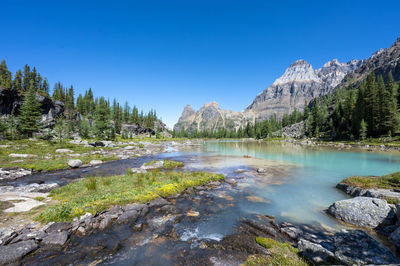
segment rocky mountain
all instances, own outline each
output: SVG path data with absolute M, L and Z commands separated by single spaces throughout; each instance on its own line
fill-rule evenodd
M 214 130 L 220 127 L 224 127 L 230 130 L 238 128 L 256 120 L 263 120 L 275 115 L 279 118 L 283 116 L 283 114 L 292 112 L 296 108 L 301 111 L 304 107 L 304 101 L 308 102 L 315 97 L 331 93 L 334 89 L 348 73 L 360 67 L 364 62 L 355 60 L 346 63 L 342 63 L 335 59 L 328 62 L 320 69 L 313 69 L 311 65 L 304 60 L 299 60 L 290 65 L 282 76 L 274 81 L 274 83 L 257 96 L 253 102 L 243 112 L 238 112 L 220 109 L 215 101 L 204 105 L 201 109 L 196 112 L 190 105 L 186 105 L 178 122 L 173 128 L 178 131 L 184 128 L 190 131 L 199 130 Z
M 364 64 L 352 72 L 351 72 L 342 80 L 342 85 L 345 85 L 351 82 L 355 82 L 359 81 L 363 79 L 372 71 L 374 71 L 376 75 L 382 75 L 385 80 L 389 72 L 392 72 L 393 77 L 395 81 L 400 80 L 400 38 L 398 38 L 394 44 L 390 47 L 385 49 L 380 49 L 369 58 L 364 60 Z
M 292 112 L 296 108 L 303 111 L 305 101 L 308 102 L 314 98 L 332 93 L 336 87 L 343 79 L 347 74 L 354 71 L 363 65 L 364 61 L 353 60 L 345 64 L 335 59 L 324 64 L 323 68 L 313 69 L 311 65 L 304 60 L 299 60 L 288 67 L 282 77 L 275 80 L 274 83 L 257 96 L 251 104 L 245 110 L 252 111 L 256 114 L 256 120 L 263 120 L 275 114 L 279 119 L 285 114 Z
M 246 124 L 247 121 L 264 120 L 274 115 L 280 118 L 285 114 L 292 112 L 295 108 L 299 110 L 303 110 L 305 102 L 309 102 L 314 98 L 332 93 L 338 87 L 347 85 L 351 83 L 356 84 L 363 79 L 372 71 L 377 75 L 382 75 L 385 79 L 390 71 L 392 73 L 395 81 L 400 81 L 400 37 L 392 46 L 386 49 L 381 49 L 375 53 L 369 58 L 362 60 L 354 60 L 344 63 L 334 59 L 326 63 L 320 69 L 315 69 L 308 63 L 304 60 L 299 60 L 290 65 L 286 70 L 283 75 L 274 81 L 272 85 L 256 96 L 252 103 L 243 112 L 237 112 L 219 109 L 216 103 L 205 104 L 198 112 L 194 111 L 190 106 L 186 106 L 178 122 L 175 126 L 175 130 L 183 128 L 189 129 L 213 129 L 223 126 L 229 129 L 236 128 Z
M 254 113 L 251 111 L 238 112 L 227 110 L 220 109 L 216 102 L 212 102 L 210 103 L 206 103 L 201 109 L 196 112 L 190 105 L 186 105 L 182 113 L 182 114 L 174 128 L 177 132 L 184 128 L 191 132 L 195 131 L 197 129 L 198 131 L 205 130 L 214 130 L 220 127 L 224 127 L 230 130 L 236 130 L 242 126 L 245 126 L 248 121 L 254 121 L 255 117 Z

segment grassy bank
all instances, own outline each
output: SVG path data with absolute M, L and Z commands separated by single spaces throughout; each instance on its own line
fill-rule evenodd
M 94 159 L 106 161 L 119 159 L 112 156 L 105 156 L 101 154 L 90 154 L 96 151 L 111 149 L 113 148 L 99 147 L 86 147 L 82 145 L 78 145 L 67 143 L 59 143 L 41 140 L 15 140 L 13 141 L 1 141 L 0 145 L 5 145 L 0 148 L 0 167 L 19 167 L 36 171 L 48 171 L 64 169 L 68 168 L 67 163 L 69 159 L 80 159 L 85 165 Z M 78 155 L 73 157 L 66 153 L 56 153 L 56 149 L 68 149 L 73 151 L 72 154 Z M 24 158 L 12 157 L 8 156 L 13 153 L 16 154 L 28 154 L 30 157 Z
M 180 168 L 184 167 L 184 164 L 181 162 L 170 160 L 163 160 L 163 166 L 160 168 L 167 169 Z M 160 161 L 150 161 L 146 163 L 145 162 L 145 166 L 150 166 L 155 164 L 159 162 Z
M 63 187 L 51 191 L 50 196 L 54 199 L 59 201 L 59 203 L 48 208 L 41 214 L 36 219 L 42 222 L 59 221 L 69 221 L 87 212 L 94 213 L 107 209 L 114 205 L 124 205 L 136 202 L 140 203 L 147 202 L 159 197 L 165 197 L 175 195 L 187 188 L 206 184 L 212 181 L 216 181 L 224 179 L 223 175 L 214 174 L 203 172 L 181 172 L 171 171 L 167 172 L 153 171 L 153 172 L 123 175 L 107 177 L 91 177 L 77 182 L 71 183 Z
M 400 189 L 400 172 L 397 172 L 390 174 L 379 177 L 375 176 L 357 176 L 349 177 L 345 179 L 340 182 L 351 186 L 359 187 L 365 189 L 371 188 L 392 189 Z
M 265 265 L 270 265 L 303 266 L 309 265 L 298 255 L 299 251 L 297 249 L 286 243 L 281 243 L 269 238 L 256 237 L 256 242 L 267 249 L 271 253 L 268 256 L 264 255 L 253 255 L 249 256 L 244 265 L 252 266 Z

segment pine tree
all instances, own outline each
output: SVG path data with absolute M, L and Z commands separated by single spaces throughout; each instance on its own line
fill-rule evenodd
M 307 120 L 309 116 L 309 110 L 308 105 L 306 100 L 305 99 L 304 105 L 303 120 Z
M 110 115 L 109 108 L 107 102 L 104 97 L 100 97 L 98 100 L 98 105 L 96 106 L 95 117 L 95 132 L 96 136 L 100 138 L 104 138 L 107 134 L 107 131 L 109 127 L 109 113 Z
M 54 129 L 55 135 L 59 142 L 61 144 L 63 140 L 67 135 L 67 126 L 65 121 L 64 118 L 60 117 L 61 118 L 58 118 L 54 127 Z
M 394 82 L 393 77 L 391 72 L 389 72 L 386 87 L 384 98 L 384 104 L 383 108 L 384 118 L 384 124 L 385 134 L 388 134 L 389 130 L 391 132 L 395 132 L 398 130 L 399 124 L 399 115 L 397 107 L 397 95 L 396 90 L 397 92 Z
M 5 60 L 2 60 L 0 64 L 0 87 L 2 87 L 6 89 L 11 89 L 12 87 L 12 75 L 10 71 L 9 71 Z
M 24 66 L 23 77 L 23 87 L 24 91 L 27 91 L 30 87 L 31 73 L 30 68 L 27 64 Z
M 30 86 L 24 97 L 22 105 L 20 109 L 19 121 L 21 133 L 31 137 L 33 133 L 37 131 L 39 127 L 39 120 L 41 116 L 40 105 L 36 98 L 34 84 L 33 80 L 30 81 Z
M 44 78 L 43 81 L 41 89 L 43 91 L 47 93 L 45 94 L 49 94 L 49 84 L 47 78 Z
M 367 123 L 363 120 L 365 119 L 362 119 L 360 125 L 360 131 L 359 133 L 360 139 L 365 140 L 367 135 Z
M 18 70 L 15 75 L 13 82 L 13 90 L 15 90 L 18 94 L 22 94 L 23 93 L 22 80 L 22 74 L 21 70 Z
M 9 116 L 7 118 L 6 123 L 7 129 L 7 133 L 11 140 L 12 140 L 16 139 L 17 135 L 18 126 L 17 121 L 14 114 L 14 109 Z
M 377 134 L 379 122 L 379 104 L 377 94 L 377 89 L 375 76 L 374 72 L 371 72 L 368 77 L 367 79 L 365 93 L 365 108 L 366 112 L 365 117 L 365 121 L 367 124 L 368 131 L 368 135 L 373 136 Z

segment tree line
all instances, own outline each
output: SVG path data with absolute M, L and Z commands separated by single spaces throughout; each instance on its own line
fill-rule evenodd
M 155 109 L 145 113 L 134 106 L 131 108 L 127 101 L 123 106 L 114 99 L 112 103 L 104 97 L 94 97 L 92 89 L 86 90 L 84 94 L 79 94 L 76 99 L 73 85 L 67 88 L 60 82 L 56 82 L 53 88 L 51 97 L 47 78 L 43 78 L 36 68 L 25 65 L 23 71 L 17 70 L 14 76 L 8 69 L 5 59 L 0 62 L 0 87 L 12 92 L 18 97 L 22 97 L 22 103 L 19 109 L 8 114 L 0 118 L 0 134 L 4 137 L 12 139 L 30 137 L 35 133 L 44 132 L 43 126 L 40 122 L 42 114 L 41 105 L 37 96 L 40 95 L 51 98 L 54 103 L 61 102 L 64 107 L 63 113 L 55 118 L 54 134 L 61 138 L 76 132 L 82 137 L 87 138 L 93 136 L 103 139 L 115 139 L 116 134 L 120 134 L 125 137 L 129 136 L 129 132 L 123 132 L 122 124 L 135 124 L 143 128 L 154 129 L 154 122 L 160 120 L 157 116 Z
M 387 77 L 377 76 L 372 71 L 367 77 L 357 85 L 351 84 L 347 86 L 338 88 L 333 94 L 320 97 L 304 103 L 305 108 L 302 112 L 295 109 L 292 113 L 283 115 L 282 119 L 278 119 L 274 116 L 264 121 L 248 122 L 247 125 L 236 130 L 228 130 L 225 128 L 220 128 L 216 130 L 190 131 L 183 129 L 179 131 L 173 131 L 173 137 L 204 138 L 255 138 L 259 139 L 277 136 L 281 136 L 281 130 L 287 126 L 304 121 L 301 134 L 302 136 L 319 138 L 333 140 L 346 140 L 365 139 L 369 137 L 374 138 L 384 136 L 390 137 L 398 132 L 400 128 L 400 95 L 398 92 L 398 84 L 394 81 L 391 72 Z

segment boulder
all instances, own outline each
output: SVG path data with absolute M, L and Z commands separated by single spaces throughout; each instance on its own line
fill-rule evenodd
M 68 161 L 68 165 L 72 168 L 80 168 L 78 167 L 82 166 L 82 161 L 78 159 L 73 159 L 75 160 L 70 160 Z
M 169 202 L 163 198 L 158 198 L 154 200 L 150 202 L 149 201 L 149 206 L 150 208 L 155 207 L 160 207 L 170 204 L 170 202 Z
M 0 265 L 4 265 L 8 264 L 15 263 L 21 259 L 22 257 L 36 249 L 37 249 L 38 245 L 36 244 L 34 240 L 26 240 L 28 241 L 23 241 L 12 244 L 5 246 L 0 246 Z
M 329 207 L 328 212 L 336 218 L 348 223 L 358 226 L 371 228 L 375 228 L 393 223 L 395 215 L 393 210 L 388 203 L 384 200 L 374 198 L 364 197 L 357 197 L 351 199 L 338 201 L 333 204 Z

